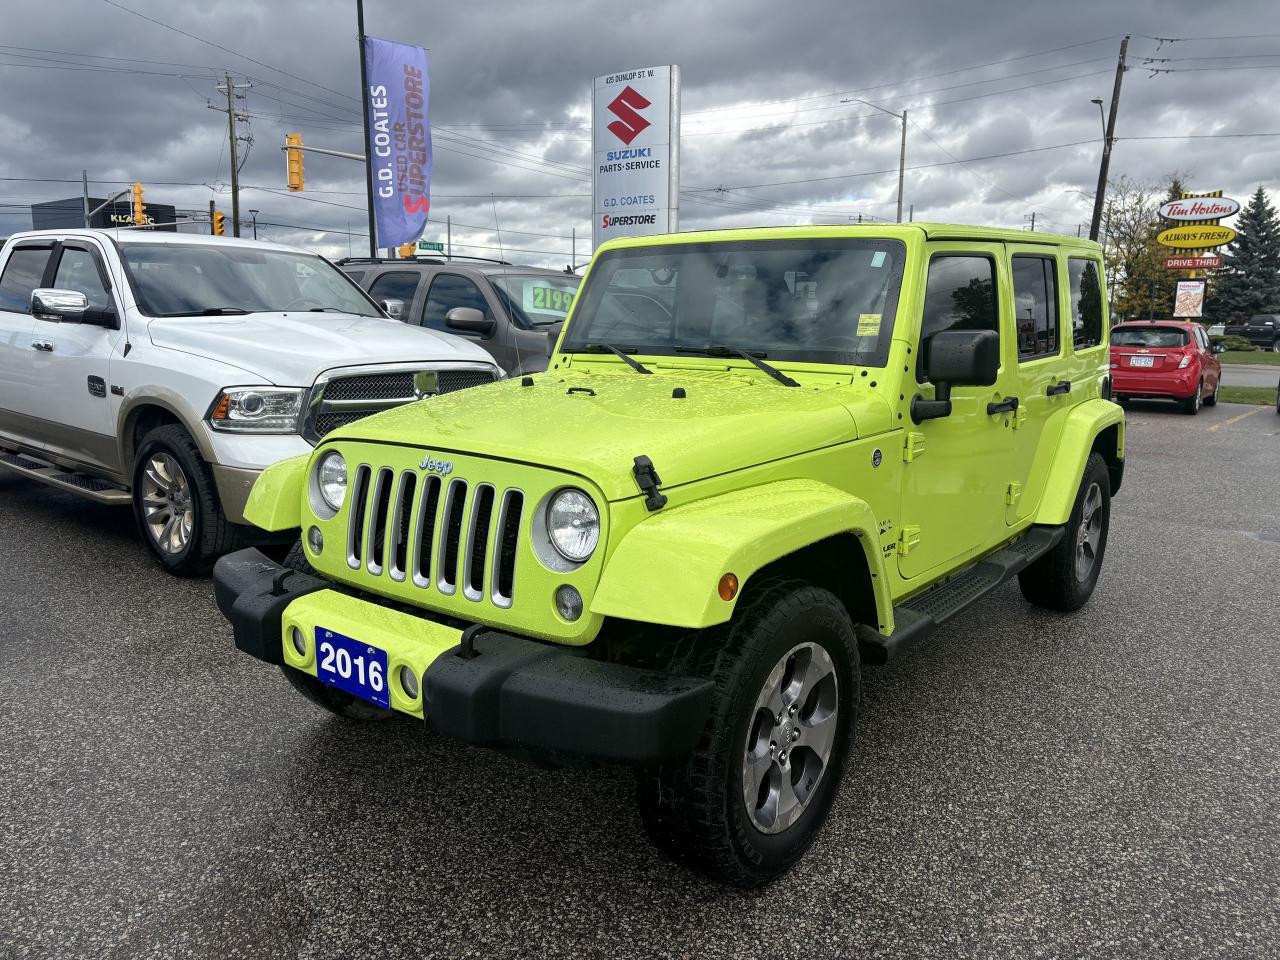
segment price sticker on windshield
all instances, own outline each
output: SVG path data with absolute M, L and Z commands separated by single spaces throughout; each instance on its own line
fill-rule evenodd
M 878 336 L 881 324 L 882 314 L 874 313 L 864 313 L 859 314 L 856 333 L 857 337 L 871 337 Z
M 574 298 L 574 291 L 548 285 L 526 283 L 523 288 L 522 303 L 524 311 L 567 316 Z

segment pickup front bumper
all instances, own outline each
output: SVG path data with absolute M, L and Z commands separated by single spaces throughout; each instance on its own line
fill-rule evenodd
M 462 630 L 347 594 L 323 579 L 280 566 L 253 548 L 222 557 L 214 569 L 217 604 L 232 625 L 236 647 L 256 658 L 316 676 L 313 646 L 300 654 L 289 638 L 296 628 L 303 638 L 313 637 L 318 625 L 387 650 L 390 698 L 393 708 L 423 719 L 432 730 L 478 745 L 536 758 L 572 758 L 649 765 L 688 755 L 700 738 L 710 706 L 712 684 L 705 680 L 592 659 L 584 649 L 559 647 L 490 629 L 472 630 L 472 650 L 463 652 Z M 395 678 L 403 665 L 421 677 L 419 696 L 411 698 Z

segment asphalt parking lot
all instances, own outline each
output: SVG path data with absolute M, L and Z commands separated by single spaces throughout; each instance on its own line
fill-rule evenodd
M 1271 408 L 1221 405 L 1190 418 L 1163 404 L 1131 403 L 1126 486 L 1116 501 L 1106 566 L 1094 601 L 1073 618 L 1032 610 L 1012 584 L 953 622 L 925 648 L 892 667 L 868 670 L 856 754 L 823 841 L 793 874 L 761 893 L 728 892 L 676 870 L 642 836 L 625 770 L 546 771 L 423 734 L 414 722 L 354 726 L 315 711 L 276 672 L 235 652 L 206 581 L 178 581 L 158 574 L 135 539 L 129 515 L 0 475 L 0 607 L 4 612 L 0 683 L 0 957 L 9 958 L 526 957 L 1276 957 L 1280 938 L 1280 624 L 1275 601 L 1280 563 L 1280 419 Z

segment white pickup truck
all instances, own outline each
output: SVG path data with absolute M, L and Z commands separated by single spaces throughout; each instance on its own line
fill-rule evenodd
M 261 534 L 244 524 L 243 509 L 252 483 L 266 465 L 307 451 L 328 431 L 380 410 L 432 395 L 491 382 L 503 375 L 487 353 L 468 341 L 388 319 L 400 304 L 377 305 L 321 256 L 275 244 L 156 232 L 69 230 L 17 233 L 0 248 L 0 467 L 104 503 L 133 504 L 142 536 L 165 569 L 178 574 L 204 573 L 216 558 Z

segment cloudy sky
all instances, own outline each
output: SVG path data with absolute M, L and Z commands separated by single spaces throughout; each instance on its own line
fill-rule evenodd
M 1089 217 L 1101 143 L 1101 120 L 1091 97 L 1109 100 L 1120 37 L 1132 33 L 1111 174 L 1154 180 L 1176 169 L 1197 189 L 1221 189 L 1242 200 L 1259 184 L 1280 188 L 1280 10 L 1273 0 L 1119 0 L 850 3 L 845 0 L 651 0 L 647 3 L 366 0 L 367 32 L 429 48 L 435 161 L 430 239 L 442 239 L 448 214 L 456 251 L 496 257 L 495 218 L 509 259 L 558 266 L 568 262 L 575 227 L 579 262 L 590 254 L 590 78 L 654 63 L 679 63 L 683 78 L 681 228 L 770 224 L 843 223 L 863 217 L 894 217 L 899 122 L 853 99 L 909 114 L 905 201 L 920 219 L 1026 226 L 1072 233 Z M 253 144 L 241 172 L 243 218 L 257 208 L 260 235 L 337 255 L 366 250 L 362 168 L 349 161 L 308 155 L 306 194 L 287 195 L 281 144 L 287 131 L 301 131 L 307 144 L 361 152 L 354 0 L 220 0 L 200 4 L 142 0 L 5 0 L 0 75 L 0 236 L 27 227 L 29 202 L 78 195 L 82 167 L 99 195 L 141 179 L 151 201 L 230 210 L 225 116 L 207 107 L 223 71 L 251 84 L 245 104 Z

